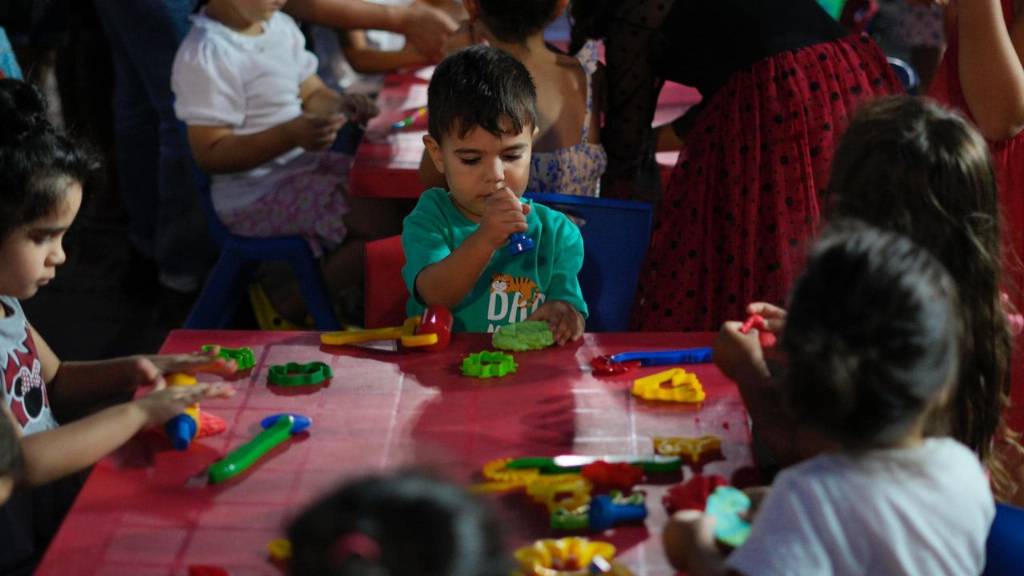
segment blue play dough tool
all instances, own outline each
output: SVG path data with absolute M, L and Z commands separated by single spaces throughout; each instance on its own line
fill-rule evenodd
M 733 547 L 737 547 L 743 544 L 749 536 L 751 529 L 750 524 L 741 518 L 740 514 L 749 511 L 751 504 L 749 497 L 742 491 L 730 486 L 720 486 L 706 499 L 705 512 L 716 519 L 715 528 L 715 535 L 718 540 Z
M 589 528 L 594 531 L 603 531 L 620 524 L 641 522 L 647 517 L 647 511 L 644 504 L 616 504 L 609 495 L 599 495 L 592 498 L 588 512 Z
M 533 250 L 535 246 L 534 240 L 524 233 L 514 233 L 509 236 L 507 250 L 511 254 L 516 255 L 528 251 Z
M 634 361 L 639 361 L 642 366 L 653 366 L 709 363 L 712 359 L 712 349 L 708 347 L 701 347 L 663 351 L 643 351 L 619 353 L 611 356 L 610 361 L 614 363 L 622 363 Z
M 291 434 L 297 434 L 303 432 L 311 426 L 312 422 L 310 418 L 303 415 L 292 413 L 282 413 L 273 415 L 263 419 L 260 424 L 264 430 L 271 428 L 278 420 L 290 415 L 293 419 L 291 430 Z

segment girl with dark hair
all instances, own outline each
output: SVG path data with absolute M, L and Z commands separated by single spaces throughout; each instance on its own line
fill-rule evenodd
M 1011 344 L 1008 303 L 1002 292 L 1004 280 L 1000 213 L 994 173 L 985 141 L 962 117 L 922 98 L 892 97 L 869 103 L 855 117 L 837 149 L 826 201 L 829 216 L 835 219 L 856 218 L 878 227 L 906 235 L 941 261 L 959 288 L 962 321 L 958 377 L 947 409 L 932 415 L 927 433 L 952 436 L 975 451 L 992 472 L 993 489 L 1000 500 L 1011 499 L 1017 483 L 1006 467 L 1020 448 L 1004 421 L 1010 388 L 1009 375 Z M 790 440 L 796 421 L 781 416 L 764 383 L 769 376 L 757 340 L 738 333 L 738 323 L 726 322 L 720 334 L 716 362 L 749 394 L 745 399 L 754 422 L 755 432 L 778 465 L 809 455 Z M 769 330 L 785 331 L 785 310 L 763 303 L 753 303 L 747 311 L 769 317 Z
M 315 574 L 325 576 L 505 576 L 511 572 L 511 565 L 505 558 L 496 523 L 490 512 L 461 488 L 418 473 L 405 471 L 355 480 L 310 505 L 289 527 L 288 536 L 293 546 L 288 572 L 294 575 Z
M 656 200 L 661 191 L 653 158 L 654 147 L 682 149 L 657 210 L 655 228 L 634 304 L 633 327 L 639 330 L 713 330 L 725 319 L 740 317 L 746 302 L 763 299 L 780 305 L 803 260 L 803 243 L 814 235 L 819 213 L 819 193 L 825 186 L 835 144 L 857 105 L 873 96 L 902 91 L 882 52 L 866 36 L 850 35 L 813 0 L 756 1 L 742 0 L 645 0 L 641 1 L 573 0 L 574 45 L 586 38 L 604 38 L 609 91 L 602 139 L 610 157 L 601 196 Z M 670 125 L 651 131 L 658 94 L 666 79 L 698 88 L 704 100 Z
M 32 86 L 17 80 L 0 78 L 0 204 L 4 207 L 0 214 L 0 395 L 5 419 L 9 412 L 22 432 L 23 469 L 18 479 L 22 487 L 0 510 L 0 574 L 29 574 L 74 498 L 74 487 L 54 482 L 95 463 L 146 427 L 161 424 L 205 396 L 230 394 L 230 387 L 202 385 L 166 388 L 162 374 L 181 371 L 215 362 L 216 353 L 166 356 L 139 356 L 92 362 L 61 362 L 26 318 L 18 300 L 31 297 L 52 279 L 65 258 L 62 242 L 81 205 L 84 187 L 98 168 L 98 160 L 90 152 L 56 130 L 47 122 L 42 95 Z M 156 390 L 133 401 L 109 406 L 120 398 L 130 398 L 139 386 L 153 386 Z M 92 414 L 62 426 L 57 419 L 84 413 Z
M 925 438 L 928 414 L 941 408 L 953 394 L 959 373 L 958 333 L 961 327 L 955 284 L 939 260 L 904 236 L 850 223 L 815 245 L 803 276 L 796 283 L 781 345 L 789 362 L 782 392 L 796 419 L 817 431 L 835 448 L 780 473 L 755 515 L 749 538 L 724 561 L 713 543 L 713 520 L 694 510 L 678 513 L 663 533 L 670 562 L 692 575 L 732 573 L 745 574 L 906 574 L 955 575 L 980 573 L 985 565 L 985 541 L 996 511 L 991 492 L 977 456 L 952 438 Z

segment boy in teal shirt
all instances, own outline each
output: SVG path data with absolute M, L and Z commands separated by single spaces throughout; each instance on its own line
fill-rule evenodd
M 446 177 L 450 192 L 436 187 L 426 191 L 403 225 L 403 248 L 407 259 L 402 275 L 411 295 L 407 308 L 411 316 L 418 315 L 426 305 L 441 305 L 453 310 L 455 331 L 491 332 L 501 326 L 529 319 L 548 322 L 559 345 L 582 336 L 587 307 L 582 297 L 577 277 L 583 261 L 583 243 L 578 227 L 562 213 L 520 199 L 528 182 L 533 134 L 537 131 L 536 94 L 528 72 L 516 59 L 497 49 L 477 45 L 452 55 L 436 68 L 428 92 L 429 123 L 424 142 L 433 165 Z M 535 249 L 515 255 L 504 249 L 510 234 L 524 232 L 535 242 Z

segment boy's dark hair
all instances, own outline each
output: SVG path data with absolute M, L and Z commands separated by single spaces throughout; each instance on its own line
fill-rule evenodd
M 480 13 L 479 18 L 487 28 L 501 41 L 511 43 L 522 43 L 531 36 L 541 31 L 551 22 L 558 0 L 479 0 Z
M 792 296 L 782 343 L 788 357 L 789 400 L 798 421 L 810 424 L 848 448 L 858 449 L 889 446 L 899 441 L 955 379 L 959 359 L 955 285 L 937 258 L 904 236 L 857 223 L 846 223 L 827 232 L 813 248 L 804 273 L 797 281 Z
M 986 142 L 963 117 L 928 100 L 906 96 L 881 98 L 863 106 L 852 120 L 835 153 L 826 201 L 832 218 L 856 218 L 877 227 L 902 233 L 937 257 L 955 281 L 962 306 L 961 364 L 956 389 L 946 411 L 937 414 L 928 431 L 953 436 L 974 450 L 991 467 L 997 489 L 1005 476 L 991 446 L 1003 425 L 1002 416 L 1008 403 L 1011 336 L 1001 295 L 1004 289 L 1014 294 L 1004 280 L 1000 214 L 996 181 Z
M 397 472 L 387 475 L 370 476 L 350 482 L 309 506 L 288 528 L 288 536 L 293 546 L 288 572 L 295 575 L 350 576 L 360 575 L 395 576 L 505 576 L 510 573 L 495 520 L 484 506 L 461 488 L 417 472 Z M 353 536 L 370 543 L 377 552 L 366 557 L 350 550 L 339 550 L 339 542 L 351 540 Z
M 509 54 L 495 48 L 477 45 L 459 51 L 449 56 L 438 65 L 432 77 L 428 90 L 428 132 L 439 144 L 452 129 L 461 137 L 478 126 L 497 136 L 520 133 L 525 127 L 531 129 L 537 125 L 536 92 L 529 73 L 521 63 Z
M 15 428 L 14 424 L 6 413 L 0 413 L 0 477 L 12 477 L 16 478 L 22 473 L 24 465 L 22 452 L 19 434 Z
M 4 205 L 0 213 L 0 242 L 16 228 L 51 213 L 57 206 L 71 182 L 79 182 L 84 186 L 98 176 L 99 160 L 90 150 L 57 131 L 47 119 L 45 99 L 33 85 L 15 79 L 0 79 L 0 204 Z

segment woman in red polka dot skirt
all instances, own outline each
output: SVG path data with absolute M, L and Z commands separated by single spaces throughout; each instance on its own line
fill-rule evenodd
M 812 0 L 650 0 L 621 3 L 604 0 L 574 0 L 573 11 L 577 34 L 605 38 L 610 92 L 604 137 L 610 162 L 602 190 L 603 196 L 649 198 L 652 193 L 642 183 L 644 141 L 653 142 L 649 128 L 662 81 L 670 80 L 699 88 L 704 101 L 657 135 L 658 142 L 678 138 L 683 149 L 656 211 L 655 228 L 634 305 L 633 326 L 639 330 L 712 330 L 725 320 L 745 317 L 744 306 L 751 301 L 782 303 L 803 261 L 805 241 L 814 236 L 819 216 L 819 195 L 826 182 L 834 145 L 858 104 L 870 96 L 902 90 L 879 49 L 867 37 L 848 34 Z

